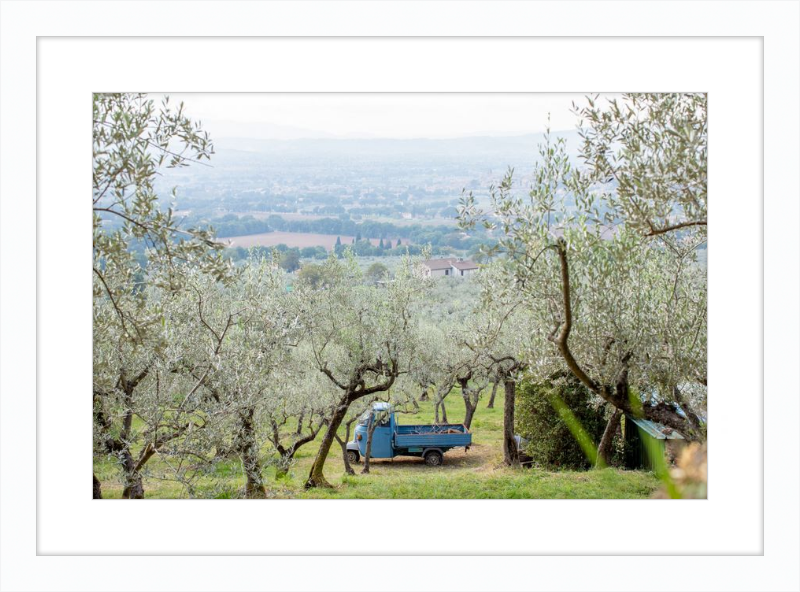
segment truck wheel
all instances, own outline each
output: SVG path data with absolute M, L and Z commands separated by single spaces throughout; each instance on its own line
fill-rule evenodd
M 359 453 L 353 450 L 348 450 L 347 452 L 347 456 L 348 462 L 353 463 L 358 463 L 360 458 Z
M 424 459 L 426 465 L 431 466 L 441 466 L 443 462 L 443 456 L 441 452 L 437 450 L 431 450 L 426 453 Z

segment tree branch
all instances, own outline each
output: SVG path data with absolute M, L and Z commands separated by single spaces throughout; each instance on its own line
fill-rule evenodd
M 561 269 L 561 276 L 564 320 L 560 327 L 560 332 L 558 326 L 547 338 L 556 345 L 570 370 L 588 388 L 593 392 L 605 398 L 603 390 L 585 372 L 575 359 L 568 345 L 568 339 L 571 332 L 572 323 L 571 293 L 568 262 L 566 251 L 566 241 L 561 237 L 556 244 L 556 248 L 559 258 Z
M 684 222 L 660 228 L 654 228 L 652 224 L 648 222 L 651 230 L 643 236 L 650 237 L 661 235 L 676 230 L 689 227 L 698 226 L 707 226 L 707 220 L 699 220 L 697 221 Z

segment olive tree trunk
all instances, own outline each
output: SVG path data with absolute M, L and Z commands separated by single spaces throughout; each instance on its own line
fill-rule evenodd
M 135 385 L 129 381 L 122 381 L 123 388 L 125 395 L 123 400 L 126 408 L 119 443 L 120 447 L 118 453 L 123 475 L 123 489 L 122 498 L 127 499 L 144 499 L 144 493 L 143 482 L 130 448 L 130 439 L 133 417 L 132 402 Z
M 347 452 L 347 442 L 348 444 L 352 423 L 358 418 L 352 418 L 347 422 L 345 424 L 346 430 L 344 439 L 340 438 L 338 434 L 335 434 L 335 438 L 340 445 L 342 450 L 343 461 L 346 474 L 351 475 L 355 475 L 355 471 L 349 461 Z
M 442 397 L 435 405 L 435 412 L 434 423 L 438 424 L 440 423 L 448 424 L 447 414 L 444 400 Z M 440 421 L 440 408 L 441 410 L 441 423 Z
M 620 421 L 622 416 L 622 412 L 619 408 L 615 408 L 614 411 L 608 421 L 598 446 L 597 466 L 602 468 L 609 465 L 610 456 L 612 447 L 613 439 L 620 426 Z
M 468 395 L 464 395 L 465 411 L 465 417 L 463 422 L 464 426 L 468 429 L 470 428 L 471 424 L 477 405 L 472 403 L 469 399 Z
M 323 472 L 324 465 L 338 429 L 342 422 L 347 412 L 349 404 L 348 398 L 346 395 L 337 407 L 330 420 L 316 456 L 309 473 L 309 476 L 305 484 L 305 488 L 322 487 L 332 487 L 325 478 Z
M 515 422 L 515 403 L 516 381 L 506 377 L 504 384 L 504 405 L 503 440 L 504 462 L 507 466 L 518 467 L 520 463 L 518 447 L 514 436 Z
M 365 451 L 364 466 L 362 470 L 362 474 L 369 474 L 371 451 L 373 436 L 377 424 L 374 420 L 374 418 L 371 414 L 368 429 L 367 441 Z
M 272 430 L 270 439 L 272 443 L 279 455 L 279 459 L 276 468 L 276 478 L 281 478 L 285 477 L 294 461 L 294 457 L 299 449 L 306 444 L 314 440 L 324 424 L 324 420 L 319 422 L 315 427 L 313 420 L 313 412 L 308 423 L 308 429 L 307 433 L 303 434 L 303 425 L 299 423 L 294 435 L 294 439 L 289 445 L 284 445 L 281 439 L 280 426 L 273 417 L 270 422 Z
M 246 478 L 245 497 L 249 499 L 266 497 L 266 492 L 263 480 L 261 464 L 254 423 L 254 408 L 250 407 L 240 412 L 240 429 L 237 448 L 241 459 L 243 469 Z
M 495 380 L 497 381 L 494 381 L 489 401 L 487 405 L 488 410 L 489 409 L 493 409 L 494 407 L 496 394 L 498 389 L 499 380 Z
M 123 476 L 123 489 L 122 498 L 127 499 L 144 499 L 144 490 L 142 476 L 136 468 L 136 463 L 127 445 L 120 453 Z
M 471 423 L 478 406 L 480 393 L 487 386 L 487 381 L 478 386 L 469 386 L 469 380 L 471 377 L 471 373 L 465 377 L 459 377 L 458 381 L 461 388 L 462 396 L 465 406 L 465 417 L 463 423 L 468 430 L 471 426 Z

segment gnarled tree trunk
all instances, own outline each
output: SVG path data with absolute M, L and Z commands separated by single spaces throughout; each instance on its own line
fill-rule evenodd
M 607 423 L 598 447 L 597 466 L 601 468 L 609 465 L 610 455 L 614 436 L 617 432 L 619 428 L 622 415 L 622 411 L 616 407 Z
M 132 405 L 133 393 L 135 386 L 132 381 L 122 379 L 121 382 L 125 395 L 123 399 L 126 409 L 119 441 L 121 446 L 118 453 L 123 473 L 123 489 L 122 498 L 127 499 L 143 499 L 145 494 L 141 475 L 138 470 L 130 449 L 130 444 L 133 416 Z
M 477 406 L 472 404 L 467 395 L 464 395 L 465 409 L 465 417 L 463 423 L 466 428 L 469 429 Z
M 346 431 L 344 440 L 335 433 L 335 438 L 340 445 L 342 450 L 343 460 L 346 474 L 351 475 L 355 475 L 355 471 L 349 461 L 347 451 L 347 442 L 348 444 L 352 423 L 358 418 L 352 418 L 347 422 L 345 423 Z
M 561 273 L 561 287 L 563 303 L 563 320 L 547 338 L 556 345 L 569 370 L 591 391 L 624 413 L 640 416 L 663 424 L 680 432 L 690 440 L 696 439 L 689 420 L 681 416 L 673 406 L 663 402 L 653 405 L 633 405 L 628 395 L 627 384 L 627 365 L 634 352 L 627 352 L 620 361 L 626 374 L 622 378 L 625 388 L 621 389 L 619 379 L 614 390 L 592 379 L 574 357 L 568 342 L 572 327 L 572 311 L 569 266 L 566 248 L 566 241 L 563 237 L 558 239 L 557 243 L 547 248 L 555 248 L 559 257 Z
M 362 474 L 369 474 L 371 452 L 373 437 L 374 432 L 377 426 L 377 422 L 375 421 L 373 416 L 371 414 L 368 428 L 368 432 L 364 460 L 364 466 L 362 470 Z
M 441 382 L 435 387 L 434 396 L 435 400 L 434 411 L 434 423 L 438 424 L 440 423 L 448 423 L 446 408 L 444 401 L 448 394 L 452 391 L 454 384 L 452 378 L 447 378 Z M 441 422 L 440 421 L 440 408 L 441 410 Z
M 444 424 L 448 423 L 447 414 L 443 397 L 435 405 L 435 413 L 434 422 L 435 424 L 444 423 Z M 440 420 L 440 408 L 441 410 L 441 423 Z
M 328 376 L 334 384 L 343 391 L 343 395 L 328 422 L 328 426 L 317 454 L 310 470 L 308 479 L 305 484 L 305 488 L 320 487 L 331 487 L 323 475 L 323 468 L 338 429 L 347 413 L 350 405 L 355 401 L 363 397 L 390 390 L 399 373 L 397 359 L 393 357 L 388 364 L 380 360 L 370 364 L 363 364 L 356 369 L 347 382 L 337 380 L 325 364 L 319 369 Z M 381 381 L 370 386 L 366 386 L 364 378 L 368 372 L 385 378 Z
M 504 381 L 504 408 L 503 437 L 504 463 L 509 466 L 516 467 L 520 463 L 518 447 L 514 437 L 515 417 L 515 401 L 516 381 L 507 377 Z
M 299 448 L 315 439 L 324 422 L 325 421 L 321 421 L 314 427 L 312 412 L 308 425 L 308 432 L 303 436 L 303 426 L 299 423 L 294 435 L 295 439 L 288 447 L 283 445 L 280 434 L 280 428 L 277 421 L 273 418 L 271 421 L 272 435 L 270 439 L 273 445 L 280 456 L 280 461 L 276 469 L 276 478 L 280 478 L 285 477 Z
M 487 408 L 492 409 L 494 408 L 495 399 L 498 388 L 499 380 L 495 380 L 492 389 L 489 401 L 487 405 Z
M 309 476 L 305 484 L 305 488 L 320 487 L 332 487 L 325 478 L 323 472 L 324 464 L 337 431 L 343 420 L 347 412 L 349 403 L 347 394 L 345 395 L 336 409 L 330 420 L 319 449 L 309 473 Z
M 266 492 L 263 480 L 261 463 L 259 456 L 259 449 L 255 432 L 254 417 L 254 408 L 250 407 L 240 412 L 240 432 L 238 436 L 237 449 L 239 453 L 246 479 L 245 494 L 246 498 L 266 498 Z
M 136 463 L 127 445 L 120 453 L 123 476 L 123 489 L 122 498 L 127 499 L 144 499 L 144 489 L 141 475 L 136 468 Z
M 459 377 L 458 380 L 462 393 L 462 397 L 465 405 L 465 418 L 463 423 L 468 430 L 471 426 L 471 422 L 477 409 L 480 393 L 488 383 L 486 382 L 479 386 L 470 386 L 469 381 L 472 376 L 472 371 L 465 377 Z

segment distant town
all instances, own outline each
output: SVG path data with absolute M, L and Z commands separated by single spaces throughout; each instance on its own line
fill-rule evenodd
M 228 247 L 226 255 L 238 262 L 253 248 L 296 253 L 300 260 L 324 260 L 331 251 L 341 255 L 347 247 L 358 257 L 371 258 L 421 254 L 425 248 L 442 268 L 431 269 L 431 275 L 467 276 L 477 267 L 474 261 L 483 246 L 496 243 L 496 235 L 481 228 L 466 233 L 457 227 L 457 209 L 464 190 L 473 192 L 482 203 L 488 202 L 490 186 L 498 183 L 509 166 L 514 166 L 521 185 L 528 182 L 539 134 L 525 136 L 469 138 L 445 140 L 288 140 L 216 139 L 213 166 L 167 169 L 157 182 L 160 193 L 179 187 L 174 206 L 175 215 L 185 227 L 212 226 L 219 240 Z

